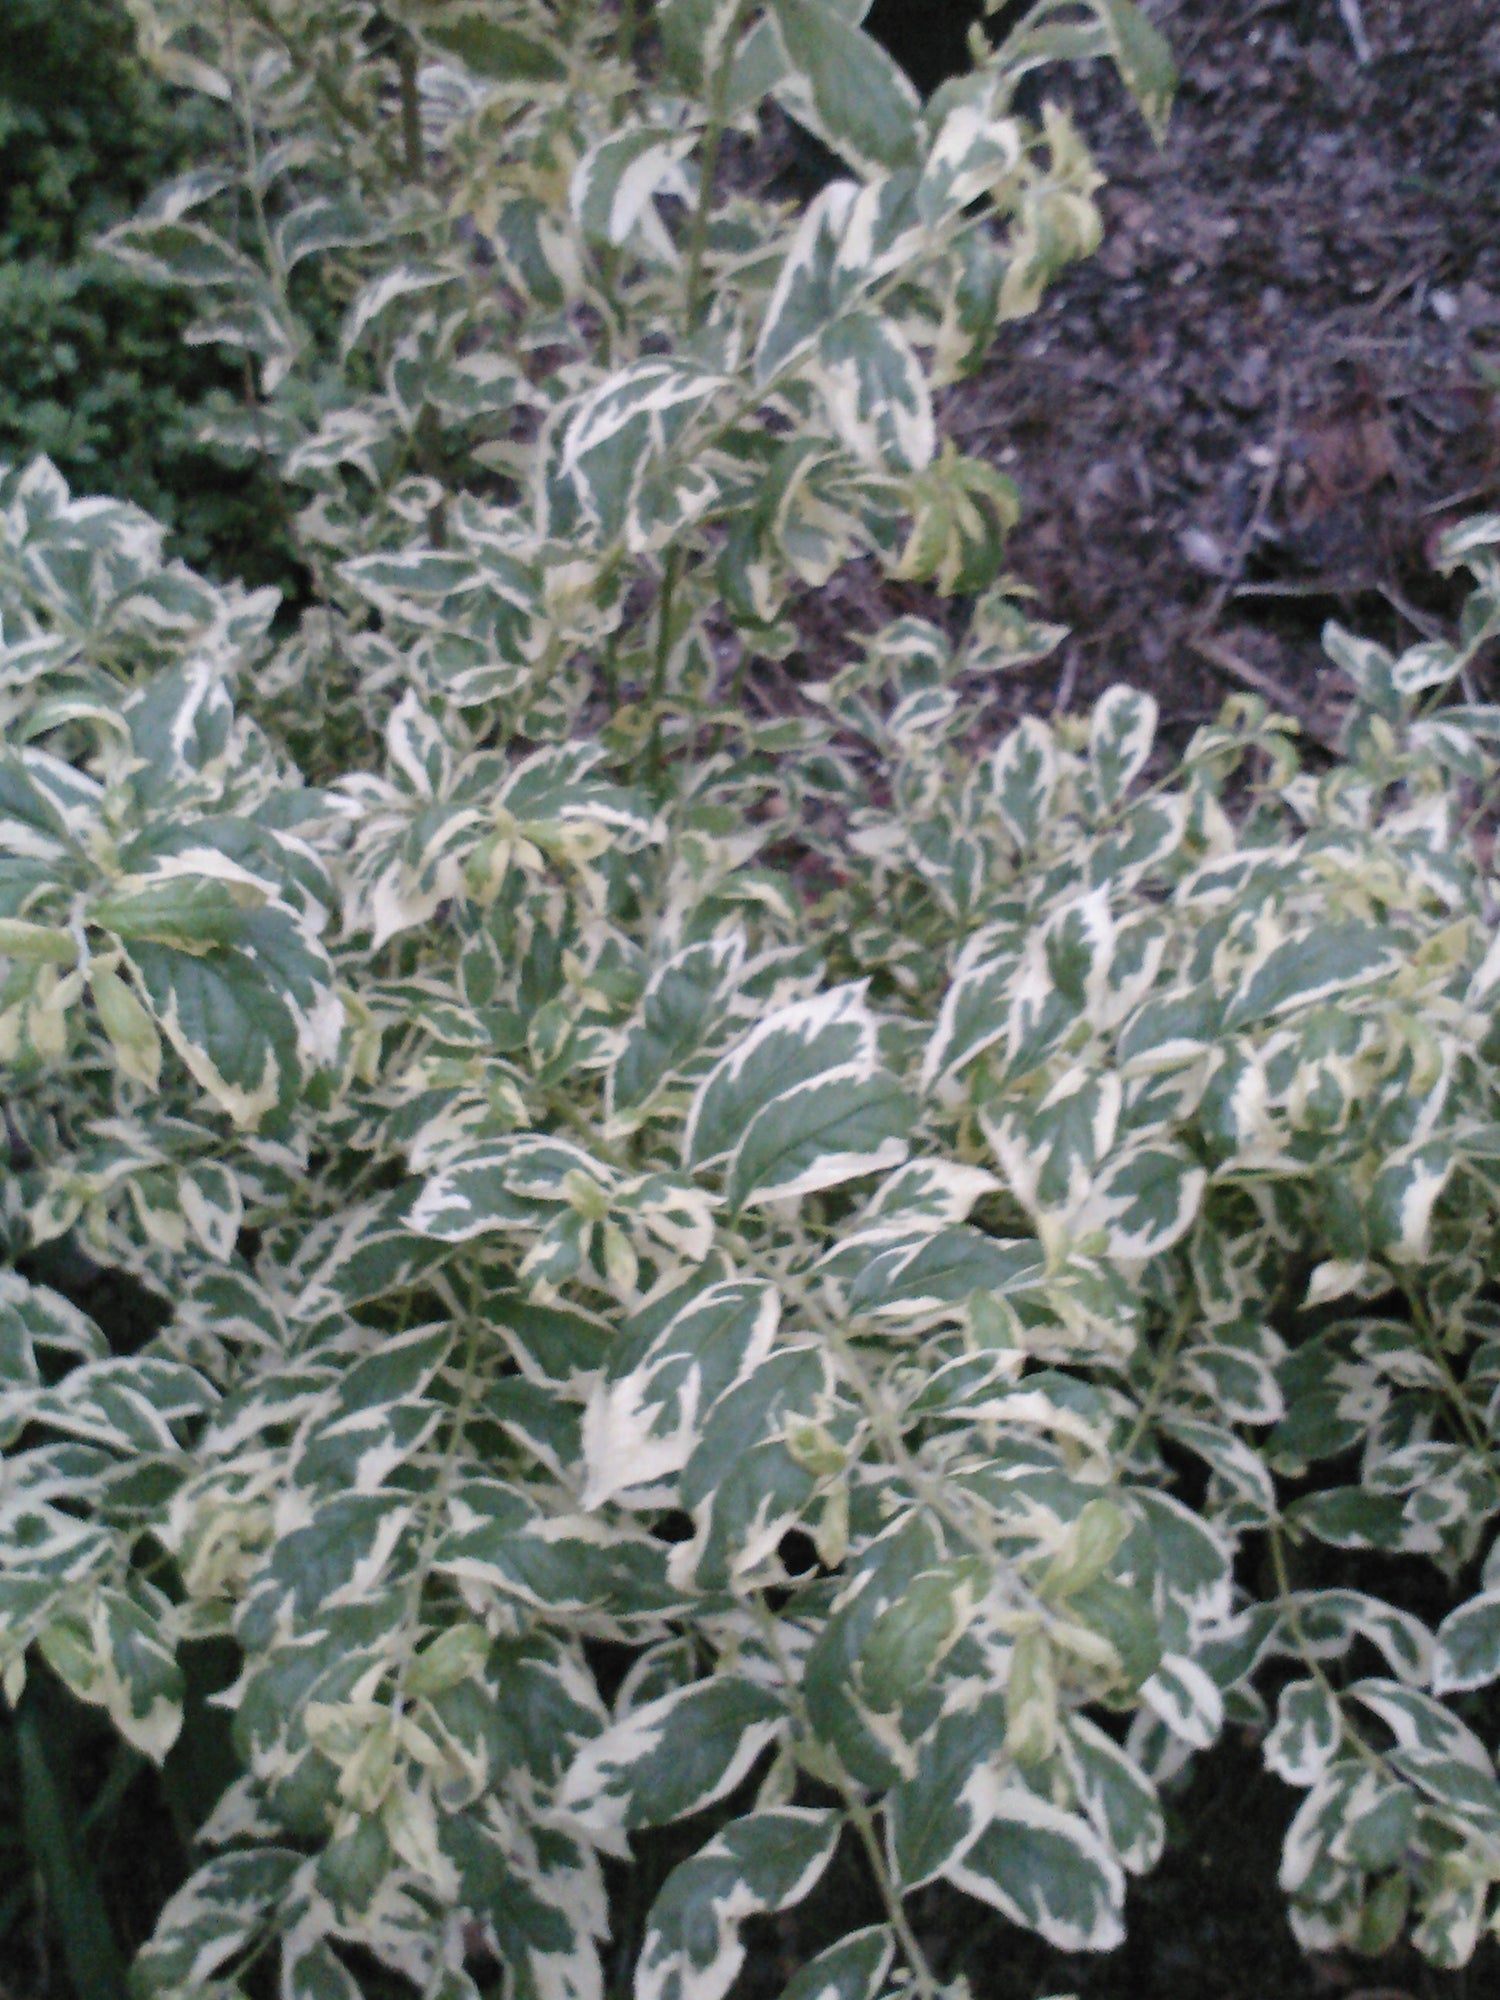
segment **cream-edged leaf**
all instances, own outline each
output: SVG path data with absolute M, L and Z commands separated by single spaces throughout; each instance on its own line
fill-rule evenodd
M 1011 1787 L 999 1797 L 984 1832 L 942 1873 L 954 1886 L 1001 1911 L 1008 1919 L 1036 1932 L 1061 1951 L 1107 1951 L 1123 1939 L 1124 1876 L 1116 1860 L 1085 1819 L 1047 1803 L 1031 1792 Z
M 718 1062 L 699 1087 L 685 1125 L 682 1152 L 685 1166 L 707 1166 L 726 1158 L 741 1141 L 758 1114 L 777 1097 L 799 1085 L 836 1071 L 848 1079 L 871 1078 L 876 1072 L 876 1022 L 867 1002 L 864 983 L 837 987 L 769 1013 Z
M 635 1708 L 585 1745 L 569 1769 L 558 1798 L 570 1822 L 597 1834 L 669 1823 L 699 1811 L 736 1788 L 760 1755 L 789 1726 L 784 1704 L 772 1690 L 726 1672 L 666 1694 Z
M 747 1917 L 772 1913 L 795 1905 L 809 1893 L 828 1866 L 841 1829 L 842 1816 L 833 1810 L 789 1807 L 763 1810 L 733 1821 L 695 1855 L 675 1868 L 651 1908 L 636 1976 L 635 2000 L 723 2000 L 745 1959 L 738 1926 Z

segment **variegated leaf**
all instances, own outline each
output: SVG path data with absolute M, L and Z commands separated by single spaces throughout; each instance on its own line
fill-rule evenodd
M 164 1906 L 152 1936 L 137 1960 L 135 1974 L 145 1994 L 166 1999 L 203 1985 L 265 1928 L 304 1860 L 294 1849 L 262 1847 L 214 1857 L 197 1870 Z
M 1449 1614 L 1438 1628 L 1433 1688 L 1439 1694 L 1461 1692 L 1487 1685 L 1500 1676 L 1500 1594 L 1490 1589 L 1475 1596 Z
M 696 1448 L 710 1410 L 731 1385 L 749 1375 L 768 1355 L 780 1317 L 780 1297 L 769 1285 L 722 1282 L 699 1288 L 691 1286 L 642 1313 L 622 1338 L 585 1410 L 582 1435 L 586 1472 L 584 1504 L 591 1508 L 635 1487 L 649 1487 L 681 1471 Z
M 558 1799 L 571 1820 L 596 1836 L 679 1820 L 721 1799 L 743 1780 L 761 1754 L 785 1732 L 788 1720 L 784 1704 L 774 1691 L 726 1673 L 639 1705 L 584 1747 L 568 1772 Z
M 1134 1761 L 1103 1730 L 1082 1715 L 1069 1716 L 1060 1738 L 1063 1755 L 1080 1803 L 1095 1830 L 1129 1873 L 1147 1873 L 1157 1864 L 1165 1844 L 1165 1820 L 1154 1791 Z
M 1110 689 L 1095 706 L 1090 722 L 1089 751 L 1090 767 L 1098 797 L 1105 810 L 1117 806 L 1144 765 L 1152 747 L 1157 717 L 1157 705 L 1151 696 L 1121 685 Z
M 913 164 L 917 156 L 916 123 L 919 101 L 908 79 L 884 49 L 835 8 L 815 0 L 772 0 L 772 16 L 790 71 L 777 86 L 778 98 L 811 130 L 862 175 Z
M 783 1807 L 757 1812 L 731 1822 L 697 1854 L 674 1869 L 651 1909 L 635 1983 L 636 2000 L 723 2000 L 746 1957 L 738 1927 L 745 1917 L 779 1911 L 798 1903 L 810 1892 L 828 1865 L 839 1836 L 842 1816 L 832 1810 Z
M 894 1076 L 853 1063 L 828 1070 L 774 1096 L 752 1118 L 730 1156 L 726 1178 L 727 1197 L 735 1210 L 789 1200 L 900 1165 L 906 1158 L 914 1107 L 908 1094 Z
M 1000 1910 L 1010 1920 L 1039 1933 L 1061 1951 L 1108 1950 L 1123 1939 L 1124 1877 L 1116 1860 L 1083 1818 L 1063 1811 L 1016 1787 L 1001 1793 L 986 1829 L 958 1860 L 949 1863 L 942 1872 L 953 1885 Z
M 730 932 L 716 939 L 688 947 L 665 962 L 652 974 L 609 1073 L 610 1107 L 619 1113 L 646 1102 L 662 1083 L 688 1066 L 699 1054 L 718 1008 L 722 1005 L 744 956 L 743 933 Z
M 1342 1747 L 1344 1736 L 1343 1720 L 1336 1696 L 1325 1681 L 1304 1680 L 1288 1683 L 1279 1696 L 1276 1722 L 1262 1749 L 1268 1767 L 1290 1784 L 1305 1788 L 1314 1785 Z
M 913 472 L 922 470 L 932 459 L 936 444 L 935 422 L 926 376 L 916 354 L 893 324 L 868 311 L 846 314 L 826 328 L 819 343 L 814 373 L 836 435 L 857 459 L 879 471 Z
M 684 1128 L 683 1161 L 690 1167 L 711 1165 L 729 1156 L 744 1138 L 758 1114 L 777 1097 L 801 1085 L 835 1073 L 850 1080 L 874 1078 L 877 1070 L 876 1022 L 868 1006 L 864 984 L 839 987 L 769 1013 L 714 1066 L 697 1091 Z
M 697 142 L 697 133 L 642 127 L 605 139 L 590 149 L 575 171 L 571 192 L 572 208 L 584 235 L 606 244 L 619 246 L 638 236 L 641 249 L 665 262 L 676 261 L 676 248 L 654 204 L 660 195 L 688 199 L 692 190 L 681 166 Z
M 809 1960 L 784 1989 L 779 2000 L 879 2000 L 895 1951 L 895 1938 L 887 1925 L 877 1925 L 853 1931 Z

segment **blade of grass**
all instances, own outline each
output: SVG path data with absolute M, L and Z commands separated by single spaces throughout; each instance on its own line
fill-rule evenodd
M 16 1715 L 17 1750 L 22 1782 L 23 1823 L 32 1859 L 45 1884 L 62 1953 L 77 2000 L 128 2000 L 124 1966 L 97 1883 L 79 1844 L 76 1828 L 48 1756 L 40 1715 L 32 1700 L 23 1698 Z
M 95 1826 L 108 1824 L 124 1795 L 147 1760 L 129 1745 L 122 1742 L 118 1746 L 109 1771 L 102 1786 L 80 1818 L 78 1824 L 80 1839 L 86 1839 Z
M 4 1941 L 26 1908 L 30 1895 L 29 1884 L 23 1883 L 16 1886 L 0 1903 L 0 1942 Z

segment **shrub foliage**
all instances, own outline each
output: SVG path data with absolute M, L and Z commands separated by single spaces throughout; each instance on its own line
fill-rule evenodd
M 1291 724 L 1239 699 L 1175 761 L 1154 752 L 1150 694 L 1117 686 L 1084 718 L 989 727 L 994 677 L 1055 645 L 1002 575 L 1010 486 L 939 439 L 934 400 L 1098 233 L 1092 166 L 1065 116 L 1015 117 L 1016 81 L 1053 56 L 1110 55 L 1154 123 L 1171 97 L 1166 52 L 1124 0 L 1049 5 L 925 108 L 841 0 L 661 0 L 650 28 L 562 0 L 140 2 L 143 43 L 164 74 L 230 106 L 240 149 L 177 180 L 109 239 L 115 256 L 203 301 L 197 334 L 249 355 L 260 393 L 236 435 L 286 486 L 320 600 L 283 628 L 273 593 L 216 585 L 163 558 L 160 530 L 125 503 L 75 498 L 45 460 L 0 485 L 0 1015 L 14 1256 L 63 1237 L 164 1300 L 163 1330 L 124 1356 L 74 1304 L 14 1269 L 0 1280 L 0 1673 L 14 1703 L 34 1657 L 158 1761 L 182 1727 L 184 1647 L 232 1640 L 235 1778 L 199 1830 L 199 1862 L 134 1967 L 139 1994 L 226 2000 L 274 1963 L 287 2000 L 391 1991 L 585 2000 L 602 1993 L 606 1863 L 641 1830 L 692 1820 L 698 1841 L 655 1897 L 634 1974 L 637 2000 L 712 2000 L 736 1980 L 745 1918 L 795 1906 L 845 1846 L 883 1917 L 815 1952 L 787 2000 L 943 1994 L 908 1899 L 938 1881 L 1073 1951 L 1119 1941 L 1126 1883 L 1162 1851 L 1161 1789 L 1235 1724 L 1301 1794 L 1281 1876 L 1303 1942 L 1380 1952 L 1406 1928 L 1437 1963 L 1462 1964 L 1495 1914 L 1500 1793 L 1474 1693 L 1500 1677 L 1500 1576 L 1485 1531 L 1500 1509 L 1496 901 L 1471 833 L 1489 807 L 1500 714 L 1447 696 L 1500 624 L 1500 518 L 1454 531 L 1444 555 L 1475 580 L 1458 637 L 1396 656 L 1330 627 L 1351 694 L 1341 757 L 1304 768 Z M 902 617 L 769 716 L 740 698 L 746 665 L 792 651 L 798 600 L 856 559 L 976 600 L 954 628 Z M 800 214 L 756 195 L 747 154 L 773 99 L 837 151 L 849 170 Z M 1408 1608 L 1414 1558 L 1442 1623 Z M 306 265 L 340 322 L 303 312 Z

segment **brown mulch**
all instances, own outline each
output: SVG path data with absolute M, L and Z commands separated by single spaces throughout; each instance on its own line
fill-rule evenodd
M 1176 50 L 1183 80 L 1165 146 L 1159 154 L 1115 78 L 1096 68 L 1062 85 L 1105 175 L 1106 240 L 1097 257 L 1065 276 L 1033 318 L 1005 332 L 981 377 L 954 393 L 948 418 L 965 448 L 1007 466 L 1023 491 L 1027 513 L 1012 545 L 1013 567 L 1039 592 L 1039 609 L 1075 631 L 1063 656 L 1031 675 L 1025 705 L 1045 705 L 1052 690 L 1082 701 L 1119 677 L 1152 687 L 1168 720 L 1198 722 L 1243 678 L 1284 696 L 1317 727 L 1336 693 L 1317 639 L 1330 615 L 1395 645 L 1430 635 L 1456 599 L 1430 567 L 1442 528 L 1500 500 L 1500 14 L 1492 0 L 1361 0 L 1370 60 L 1360 63 L 1340 0 L 1163 0 L 1151 10 Z
M 1398 648 L 1444 629 L 1462 595 L 1431 568 L 1442 529 L 1500 501 L 1500 8 L 1491 0 L 1147 0 L 1177 56 L 1183 80 L 1164 147 L 1159 152 L 1116 76 L 1102 65 L 1047 73 L 1046 91 L 1071 108 L 1105 175 L 1103 248 L 1056 283 L 1035 316 L 1004 328 L 981 374 L 948 394 L 944 420 L 964 448 L 1010 471 L 1025 499 L 1009 567 L 1035 590 L 1037 615 L 1066 623 L 1074 634 L 1059 654 L 1010 683 L 1015 711 L 1082 704 L 1119 678 L 1154 691 L 1169 735 L 1216 715 L 1226 693 L 1249 684 L 1330 741 L 1343 689 L 1321 654 L 1319 631 L 1330 616 Z M 859 567 L 802 609 L 804 658 L 791 673 L 847 649 L 850 634 L 902 609 L 936 609 L 925 593 L 885 585 Z M 790 694 L 784 670 L 756 693 L 775 708 Z M 1357 57 L 1348 14 L 1364 28 L 1369 60 Z

